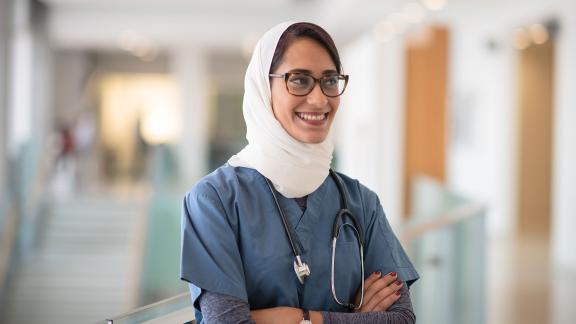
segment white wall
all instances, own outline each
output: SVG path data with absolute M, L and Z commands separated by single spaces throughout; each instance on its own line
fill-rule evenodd
M 50 74 L 51 76 L 51 51 L 42 25 L 46 10 L 44 6 L 36 2 L 28 1 L 15 1 L 14 6 L 13 36 L 10 40 L 10 69 L 8 78 L 9 88 L 7 110 L 7 134 L 9 155 L 17 155 L 22 146 L 36 140 L 41 143 L 46 137 L 47 121 L 46 117 L 50 112 L 50 97 L 52 92 Z
M 446 21 L 450 26 L 450 44 L 449 119 L 447 170 L 447 183 L 455 191 L 471 199 L 485 204 L 488 208 L 487 221 L 488 231 L 493 234 L 503 235 L 513 233 L 516 222 L 515 215 L 516 171 L 517 115 L 515 99 L 516 88 L 515 53 L 509 38 L 512 29 L 505 25 L 506 18 L 495 18 L 489 14 L 494 13 L 494 8 L 479 8 L 475 6 L 453 7 L 446 15 Z M 486 24 L 486 19 L 493 19 L 490 24 Z
M 341 51 L 345 73 L 350 75 L 349 85 L 342 99 L 334 131 L 339 170 L 359 180 L 365 185 L 377 193 L 389 220 L 393 226 L 398 225 L 403 216 L 403 128 L 403 82 L 403 45 L 400 39 L 385 43 L 376 43 L 369 34 L 361 37 Z
M 8 133 L 9 149 L 11 154 L 16 154 L 19 147 L 31 138 L 32 127 L 31 123 L 32 117 L 33 79 L 33 40 L 32 27 L 29 23 L 30 19 L 30 7 L 28 1 L 17 1 L 15 5 L 14 26 L 14 37 L 11 41 L 11 59 L 12 69 L 9 78 L 9 82 L 12 86 L 8 95 Z
M 87 102 L 87 98 L 85 89 L 87 79 L 93 67 L 91 64 L 89 56 L 84 52 L 80 51 L 60 51 L 55 54 L 54 65 L 54 92 L 53 109 L 55 120 L 59 123 L 64 122 L 71 123 L 75 122 L 80 112 L 86 108 Z M 59 124 L 50 126 L 61 126 Z
M 207 72 L 208 68 L 208 59 L 207 54 L 202 48 L 189 47 L 175 48 L 172 53 L 172 69 L 177 78 L 179 84 L 182 119 L 182 132 L 177 151 L 182 185 L 187 189 L 208 172 L 209 117 L 210 111 L 207 98 L 208 86 Z
M 556 265 L 576 271 L 576 137 L 576 94 L 576 2 L 567 0 L 561 8 L 559 15 L 561 22 L 560 32 L 557 43 L 555 80 L 556 84 L 555 109 L 554 153 L 553 168 L 554 173 L 553 184 L 553 219 L 552 229 L 553 259 Z

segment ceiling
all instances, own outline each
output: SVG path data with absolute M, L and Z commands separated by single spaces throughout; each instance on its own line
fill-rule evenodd
M 39 0 L 48 7 L 48 31 L 51 42 L 58 48 L 118 50 L 126 34 L 135 35 L 161 49 L 169 49 L 177 47 L 194 47 L 211 49 L 229 49 L 238 50 L 252 46 L 262 33 L 282 21 L 309 21 L 317 23 L 327 29 L 339 44 L 345 43 L 362 33 L 371 32 L 376 24 L 407 8 L 407 4 L 447 2 L 447 10 L 437 11 L 426 11 L 426 21 L 440 18 L 454 8 L 465 7 L 466 16 L 472 18 L 479 15 L 479 8 L 490 12 L 490 17 L 498 13 L 500 7 L 527 8 L 529 3 L 539 3 L 543 0 Z
M 117 49 L 121 38 L 127 33 L 137 34 L 162 48 L 189 46 L 208 48 L 241 48 L 245 43 L 258 38 L 261 33 L 277 23 L 284 21 L 313 21 L 325 27 L 338 41 L 348 39 L 357 34 L 370 28 L 370 25 L 387 14 L 402 7 L 408 0 L 268 0 L 77 0 L 40 0 L 49 7 L 48 29 L 51 40 L 55 46 L 60 48 L 101 49 Z

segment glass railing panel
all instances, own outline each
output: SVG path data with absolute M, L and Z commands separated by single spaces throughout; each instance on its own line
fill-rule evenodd
M 134 311 L 99 322 L 98 324 L 183 324 L 191 324 L 195 323 L 194 318 L 194 311 L 192 306 L 190 293 L 184 293 L 174 297 L 149 305 L 145 306 Z
M 404 229 L 404 243 L 408 249 L 412 260 L 422 279 L 411 287 L 411 292 L 418 323 L 427 324 L 478 324 L 485 323 L 485 294 L 486 290 L 485 257 L 485 210 L 481 206 L 474 204 L 459 196 L 449 192 L 441 185 L 429 179 L 418 179 L 415 183 L 413 192 L 414 202 L 413 209 L 414 215 Z
M 462 323 L 473 324 L 485 323 L 485 293 L 486 289 L 485 266 L 485 255 L 484 219 L 483 214 L 468 217 L 456 223 L 424 234 L 416 238 L 411 242 L 410 247 L 412 260 L 422 279 L 417 282 L 411 289 L 414 305 L 419 323 L 428 324 L 458 324 Z

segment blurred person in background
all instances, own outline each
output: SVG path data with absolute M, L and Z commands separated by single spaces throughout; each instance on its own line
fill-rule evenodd
M 246 73 L 243 109 L 247 128 L 248 145 L 225 164 L 199 181 L 185 197 L 183 206 L 181 278 L 189 283 L 197 320 L 202 323 L 414 323 L 415 319 L 408 287 L 418 279 L 418 275 L 391 229 L 377 195 L 357 181 L 330 169 L 333 151 L 333 144 L 330 131 L 349 77 L 343 74 L 339 54 L 331 37 L 324 29 L 312 23 L 282 23 L 269 30 L 257 44 Z
M 73 128 L 68 124 L 64 124 L 59 127 L 57 136 L 56 151 L 57 149 L 56 159 L 52 176 L 52 184 L 53 192 L 56 198 L 60 198 L 68 196 L 74 192 L 76 183 L 76 163 L 75 159 L 76 145 L 75 133 Z

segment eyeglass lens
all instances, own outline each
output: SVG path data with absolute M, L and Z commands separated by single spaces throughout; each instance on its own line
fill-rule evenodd
M 316 81 L 312 76 L 305 74 L 290 74 L 286 82 L 289 92 L 296 95 L 305 95 L 311 92 L 315 85 Z M 344 90 L 346 83 L 345 79 L 339 75 L 335 74 L 336 75 L 326 75 L 320 78 L 319 83 L 323 93 L 328 96 L 339 96 Z

